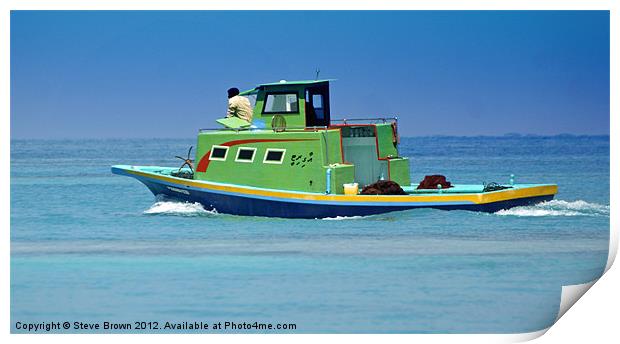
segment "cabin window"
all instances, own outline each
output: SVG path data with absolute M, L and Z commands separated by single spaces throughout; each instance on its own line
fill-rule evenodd
M 252 147 L 240 147 L 237 152 L 237 155 L 235 161 L 238 162 L 245 162 L 252 163 L 254 159 L 256 148 Z
M 298 97 L 297 93 L 268 93 L 266 96 L 263 112 L 264 114 L 271 113 L 299 113 L 299 106 Z
M 305 111 L 306 125 L 307 127 L 320 126 L 330 126 L 330 120 L 329 97 L 329 92 L 327 84 L 305 88 Z
M 325 119 L 324 118 L 325 114 L 323 103 L 323 95 L 321 94 L 313 94 L 312 97 L 312 105 L 314 108 L 316 119 L 321 120 Z
M 209 160 L 216 160 L 225 161 L 226 159 L 229 147 L 213 145 L 211 151 L 210 155 Z
M 286 150 L 284 149 L 267 149 L 264 158 L 263 162 L 265 163 L 276 164 L 282 164 Z

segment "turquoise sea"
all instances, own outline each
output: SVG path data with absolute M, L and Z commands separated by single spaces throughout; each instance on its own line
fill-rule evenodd
M 444 174 L 454 183 L 508 182 L 511 172 L 518 183 L 558 183 L 559 193 L 554 201 L 491 214 L 461 211 L 414 210 L 367 217 L 318 220 L 297 220 L 234 216 L 204 211 L 199 205 L 159 201 L 135 179 L 110 174 L 111 164 L 177 166 L 194 139 L 79 140 L 11 140 L 11 227 L 10 318 L 12 333 L 25 333 L 24 324 L 70 322 L 70 328 L 50 331 L 55 333 L 112 332 L 180 332 L 163 328 L 165 323 L 209 323 L 208 330 L 180 330 L 189 333 L 239 332 L 336 333 L 513 333 L 539 330 L 552 325 L 559 309 L 561 286 L 587 282 L 600 276 L 607 261 L 609 238 L 609 136 L 560 136 L 546 137 L 513 135 L 497 137 L 419 137 L 402 139 L 401 154 L 411 157 L 412 180 L 418 182 L 427 174 Z M 212 329 L 217 322 L 243 324 L 295 324 L 295 329 Z M 132 330 L 78 330 L 73 323 L 130 323 Z M 146 329 L 136 329 L 137 322 L 144 322 Z

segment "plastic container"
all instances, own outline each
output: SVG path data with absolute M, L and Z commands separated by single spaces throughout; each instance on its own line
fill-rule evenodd
M 358 183 L 346 183 L 348 184 L 343 184 L 344 190 L 344 194 L 347 195 L 357 195 L 359 190 Z

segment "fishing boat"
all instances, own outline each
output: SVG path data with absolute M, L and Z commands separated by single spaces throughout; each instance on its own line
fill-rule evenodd
M 114 165 L 111 169 L 115 174 L 133 177 L 143 183 L 154 195 L 185 202 L 200 203 L 205 209 L 235 215 L 293 218 L 320 218 L 362 216 L 418 208 L 429 208 L 489 212 L 551 200 L 557 192 L 557 184 L 516 184 L 512 178 L 505 184 L 453 185 L 411 184 L 409 159 L 399 154 L 398 118 L 394 116 L 374 118 L 330 119 L 330 80 L 283 81 L 263 84 L 238 95 L 248 98 L 253 105 L 253 114 L 251 123 L 235 116 L 217 120 L 219 127 L 199 130 L 194 160 L 191 156 L 191 147 L 181 167 Z M 377 192 L 372 186 L 390 183 L 398 189 L 397 195 Z

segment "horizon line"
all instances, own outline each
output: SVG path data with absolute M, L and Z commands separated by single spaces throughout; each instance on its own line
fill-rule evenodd
M 562 137 L 610 137 L 610 133 L 606 134 L 577 134 L 571 133 L 549 134 L 514 133 L 507 133 L 503 134 L 491 135 L 486 134 L 470 135 L 442 134 L 418 135 L 401 135 L 400 138 L 418 138 L 441 137 L 449 138 L 453 137 L 464 138 L 479 138 L 483 137 L 490 138 L 520 138 L 518 137 L 529 138 L 537 137 L 541 138 Z M 189 139 L 189 137 L 157 137 L 153 136 L 149 137 L 143 136 L 145 137 L 52 137 L 48 138 L 20 137 L 18 138 L 10 137 L 10 141 L 19 140 L 48 141 L 61 141 L 84 140 L 141 140 L 148 139 L 171 140 L 182 140 Z

